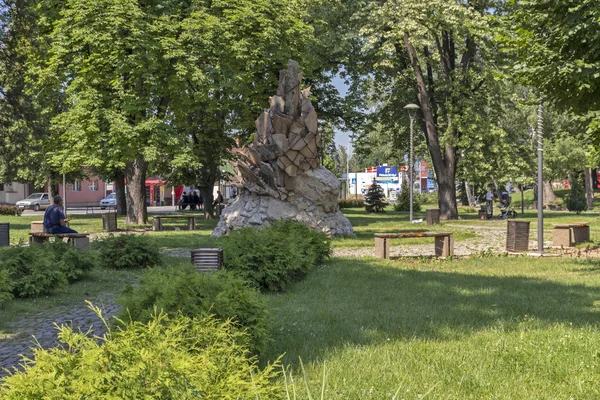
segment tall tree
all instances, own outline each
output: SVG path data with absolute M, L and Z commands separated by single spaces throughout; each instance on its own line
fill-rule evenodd
M 365 23 L 359 34 L 363 42 L 362 53 L 368 59 L 375 70 L 372 74 L 376 79 L 384 78 L 388 85 L 398 85 L 390 88 L 388 92 L 397 94 L 398 104 L 416 101 L 420 107 L 421 126 L 434 169 L 439 191 L 438 200 L 443 218 L 454 219 L 458 217 L 456 202 L 456 175 L 461 153 L 461 145 L 475 134 L 481 127 L 473 123 L 472 116 L 476 115 L 486 99 L 481 93 L 493 84 L 493 66 L 490 62 L 489 47 L 485 38 L 489 31 L 486 16 L 493 2 L 477 1 L 434 0 L 425 2 L 418 0 L 395 1 L 370 2 L 360 16 Z M 489 129 L 487 122 L 483 128 Z

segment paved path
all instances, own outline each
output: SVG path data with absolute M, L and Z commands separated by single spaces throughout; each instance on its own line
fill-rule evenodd
M 54 347 L 58 344 L 55 323 L 59 325 L 69 325 L 84 332 L 90 331 L 91 336 L 102 336 L 106 331 L 106 327 L 93 311 L 88 308 L 86 302 L 71 309 L 57 309 L 51 314 L 26 314 L 19 320 L 11 324 L 11 334 L 0 338 L 0 378 L 7 375 L 5 369 L 11 369 L 19 366 L 23 355 L 30 357 L 32 353 L 29 348 L 37 346 L 36 341 L 44 348 Z M 94 305 L 103 309 L 103 316 L 107 320 L 118 312 L 120 307 L 113 302 L 113 294 L 104 294 L 90 300 Z

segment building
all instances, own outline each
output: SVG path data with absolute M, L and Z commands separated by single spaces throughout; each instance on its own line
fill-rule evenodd
M 24 184 L 13 182 L 11 183 L 0 183 L 0 204 L 15 205 L 16 202 L 23 199 L 27 197 L 31 193 L 27 193 L 27 186 Z

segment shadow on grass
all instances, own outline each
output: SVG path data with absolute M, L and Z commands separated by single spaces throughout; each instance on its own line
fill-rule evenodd
M 335 259 L 325 269 L 313 272 L 309 279 L 297 285 L 287 294 L 270 296 L 268 301 L 273 309 L 273 324 L 274 340 L 266 356 L 270 360 L 286 352 L 285 362 L 297 363 L 299 355 L 304 360 L 320 359 L 328 352 L 346 345 L 369 345 L 399 339 L 455 340 L 488 329 L 511 331 L 525 323 L 529 327 L 544 327 L 551 323 L 566 323 L 579 326 L 600 324 L 600 307 L 595 307 L 594 302 L 600 299 L 600 287 L 562 284 L 547 280 L 516 276 L 489 276 L 450 272 L 394 268 L 391 264 L 379 264 L 366 261 Z M 497 261 L 499 270 L 503 263 L 516 261 Z

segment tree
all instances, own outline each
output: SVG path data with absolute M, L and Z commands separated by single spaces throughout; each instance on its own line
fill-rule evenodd
M 438 201 L 442 216 L 448 219 L 456 219 L 458 215 L 456 204 L 456 174 L 461 155 L 461 147 L 479 133 L 489 132 L 489 123 L 481 124 L 475 117 L 489 98 L 481 93 L 493 91 L 494 67 L 490 53 L 489 41 L 484 38 L 491 32 L 485 17 L 492 7 L 493 2 L 473 1 L 436 0 L 432 1 L 407 0 L 402 2 L 394 1 L 370 2 L 361 15 L 364 24 L 359 34 L 362 42 L 361 55 L 376 70 L 369 75 L 388 86 L 383 92 L 394 99 L 394 104 L 404 104 L 416 101 L 420 107 L 419 119 L 434 169 L 439 191 Z M 369 71 L 358 71 L 365 76 Z M 395 108 L 399 111 L 403 111 L 400 106 Z
M 379 185 L 377 183 L 375 179 L 373 179 L 372 185 L 370 185 L 366 194 L 365 195 L 365 208 L 367 212 L 384 212 L 385 207 L 389 204 L 384 200 L 385 196 L 383 188 Z
M 569 211 L 575 211 L 578 215 L 583 211 L 587 210 L 587 203 L 586 198 L 585 187 L 581 183 L 581 174 L 573 174 L 571 180 L 571 190 L 569 194 L 566 199 L 566 205 Z
M 406 181 L 402 183 L 400 196 L 394 206 L 395 211 L 410 211 L 410 189 L 409 185 Z M 421 205 L 418 196 L 413 196 L 413 211 L 421 211 Z
M 570 2 L 546 0 L 512 0 L 505 18 L 506 26 L 506 34 L 502 39 L 505 44 L 504 50 L 514 56 L 516 61 L 511 67 L 516 75 L 529 85 L 539 90 L 545 99 L 565 110 L 571 111 L 589 120 L 589 133 L 596 132 L 600 129 L 600 80 L 597 73 L 600 68 L 600 41 L 598 35 L 600 24 L 600 3 L 595 0 L 580 0 L 574 3 Z

